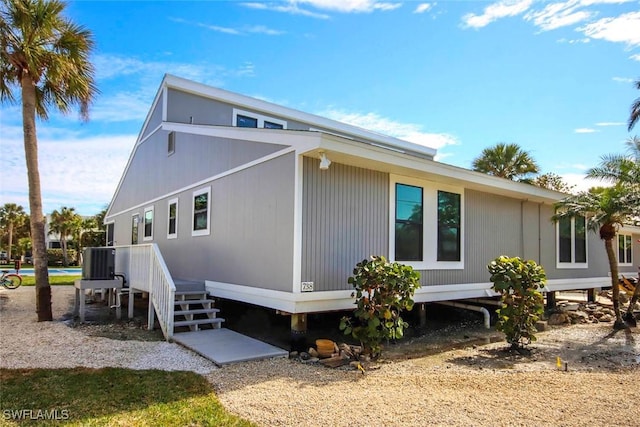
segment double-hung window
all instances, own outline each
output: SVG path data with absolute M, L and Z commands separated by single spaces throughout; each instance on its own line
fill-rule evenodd
M 153 226 L 154 210 L 153 206 L 145 208 L 144 213 L 144 226 L 143 241 L 149 241 L 153 240 Z
M 286 129 L 287 125 L 286 121 L 281 120 L 255 113 L 237 109 L 233 109 L 233 125 L 237 127 L 254 128 L 277 129 Z
M 417 269 L 464 269 L 463 248 L 463 189 L 412 178 L 391 175 L 390 239 L 389 243 L 391 260 L 410 265 Z
M 632 249 L 633 243 L 632 236 L 631 234 L 619 233 L 617 237 L 618 239 L 618 261 L 619 265 L 624 266 L 629 266 L 633 265 Z
M 168 212 L 167 219 L 168 217 L 167 235 L 167 239 L 173 239 L 177 238 L 178 214 L 178 199 L 176 198 L 168 201 Z
M 587 240 L 586 219 L 582 216 L 570 217 L 561 218 L 557 223 L 557 268 L 588 268 L 587 257 Z
M 193 220 L 192 225 L 192 236 L 210 235 L 210 216 L 211 202 L 210 198 L 211 194 L 211 187 L 206 187 L 206 188 L 194 191 L 193 194 L 192 217 Z

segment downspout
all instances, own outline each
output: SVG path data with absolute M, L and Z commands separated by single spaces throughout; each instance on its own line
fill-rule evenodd
M 438 304 L 461 308 L 482 313 L 484 316 L 484 326 L 486 329 L 490 329 L 490 313 L 486 308 L 478 306 L 466 304 L 461 303 L 452 301 L 437 301 Z

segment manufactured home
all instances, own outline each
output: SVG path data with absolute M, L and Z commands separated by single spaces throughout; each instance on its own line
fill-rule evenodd
M 136 284 L 137 270 L 150 270 L 149 263 L 155 263 L 164 284 L 177 293 L 176 283 L 200 284 L 209 296 L 245 302 L 292 314 L 292 326 L 303 321 L 306 313 L 353 309 L 352 288 L 347 282 L 356 263 L 375 254 L 412 266 L 421 273 L 421 287 L 415 295 L 415 302 L 450 301 L 493 296 L 486 264 L 501 254 L 535 260 L 545 268 L 548 278 L 547 291 L 593 288 L 610 285 L 605 247 L 597 235 L 586 231 L 584 220 L 576 219 L 552 223 L 553 205 L 563 194 L 527 184 L 494 177 L 436 161 L 434 149 L 239 94 L 168 75 L 163 80 L 135 144 L 106 216 L 108 241 L 116 247 L 116 268 L 129 273 L 132 287 L 151 292 L 158 317 L 163 307 L 170 311 L 172 293 L 155 300 L 153 283 Z M 621 229 L 619 259 L 622 272 L 631 275 L 636 271 L 640 234 L 639 228 Z

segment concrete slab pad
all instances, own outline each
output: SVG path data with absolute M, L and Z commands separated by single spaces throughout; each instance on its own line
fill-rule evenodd
M 191 332 L 177 333 L 173 337 L 174 341 L 197 353 L 219 365 L 245 361 L 277 357 L 288 357 L 288 351 L 274 346 L 225 328 L 214 329 Z

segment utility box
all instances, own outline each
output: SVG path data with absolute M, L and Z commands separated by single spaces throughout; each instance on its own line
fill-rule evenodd
M 111 248 L 84 248 L 83 255 L 82 278 L 84 280 L 110 280 L 114 279 L 115 269 L 115 249 Z

